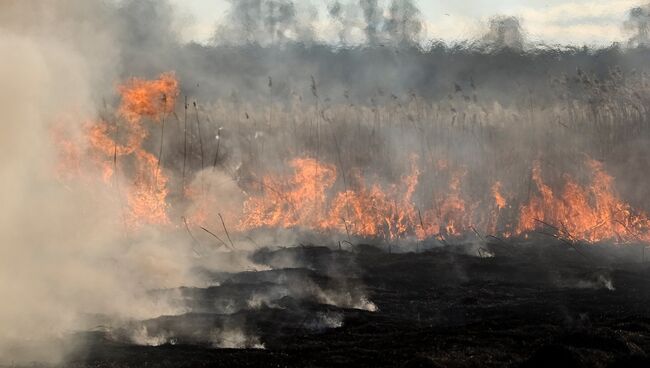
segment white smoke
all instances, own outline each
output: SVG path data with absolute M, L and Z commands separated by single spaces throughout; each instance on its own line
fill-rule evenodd
M 56 123 L 63 124 L 67 130 L 80 132 L 84 118 L 96 118 L 96 92 L 105 90 L 97 85 L 110 85 L 118 68 L 113 62 L 118 51 L 112 45 L 110 33 L 88 24 L 87 20 L 103 11 L 103 3 L 92 1 L 35 2 L 31 1 L 5 1 L 0 4 L 0 85 L 0 145 L 4 148 L 0 160 L 0 202 L 3 206 L 0 216 L 0 314 L 0 362 L 57 361 L 64 352 L 58 344 L 45 343 L 74 331 L 88 328 L 94 321 L 89 316 L 98 314 L 121 318 L 144 318 L 179 312 L 164 301 L 150 298 L 145 292 L 151 287 L 169 287 L 191 282 L 188 270 L 191 259 L 186 247 L 165 243 L 154 231 L 144 239 L 126 239 L 120 222 L 107 219 L 120 219 L 120 206 L 112 195 L 83 182 L 61 185 L 54 171 L 57 153 L 51 145 L 51 127 Z

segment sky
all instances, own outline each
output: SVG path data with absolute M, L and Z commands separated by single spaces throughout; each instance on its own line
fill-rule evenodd
M 519 18 L 529 40 L 543 42 L 548 44 L 597 45 L 601 46 L 627 40 L 630 36 L 622 26 L 628 12 L 631 8 L 645 4 L 648 0 L 565 0 L 418 0 L 417 3 L 425 20 L 426 39 L 434 39 L 452 42 L 479 36 L 485 32 L 490 18 L 495 15 L 511 15 Z M 188 26 L 183 35 L 184 39 L 203 43 L 208 41 L 214 33 L 215 25 L 224 19 L 229 9 L 228 0 L 170 0 L 188 20 Z M 320 9 L 321 19 L 320 32 L 325 39 L 330 38 L 335 39 L 335 31 L 331 30 L 324 16 L 326 5 L 331 0 L 295 0 L 296 4 L 309 3 Z

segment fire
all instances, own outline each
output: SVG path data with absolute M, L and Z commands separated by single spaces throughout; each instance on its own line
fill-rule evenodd
M 492 187 L 492 194 L 497 210 L 503 210 L 506 206 L 506 200 L 502 194 L 501 193 L 502 186 L 501 182 L 497 181 Z
M 169 223 L 166 198 L 168 193 L 167 184 L 168 179 L 162 171 L 159 164 L 160 159 L 142 149 L 142 144 L 148 133 L 143 126 L 143 119 L 148 118 L 159 121 L 173 111 L 178 93 L 178 83 L 173 73 L 164 73 L 156 80 L 150 81 L 134 78 L 117 88 L 122 98 L 119 112 L 128 123 L 129 128 L 127 142 L 120 152 L 121 155 L 130 155 L 135 156 L 135 175 L 127 196 L 130 212 L 127 220 L 130 227 L 137 227 L 143 224 L 165 224 Z M 106 145 L 99 146 L 105 151 Z
M 412 198 L 418 183 L 420 172 L 412 158 L 411 171 L 408 175 L 403 177 L 399 185 L 392 185 L 387 188 L 383 188 L 376 184 L 368 188 L 360 174 L 355 174 L 358 190 L 348 190 L 339 194 L 334 197 L 328 216 L 322 224 L 322 229 L 329 230 L 345 231 L 354 235 L 366 237 L 381 237 L 389 239 L 395 239 L 406 234 L 414 229 L 415 209 Z
M 434 237 L 443 238 L 447 235 L 457 235 L 468 224 L 467 219 L 466 202 L 462 197 L 460 191 L 462 176 L 465 174 L 461 171 L 453 172 L 449 183 L 449 190 L 447 194 L 434 193 L 434 203 L 423 212 L 418 214 L 422 220 L 423 233 L 420 236 L 421 239 Z M 438 161 L 438 169 L 449 169 L 449 163 L 445 161 Z M 470 226 L 467 226 L 468 231 Z
M 143 151 L 136 151 L 136 161 L 137 173 L 131 188 L 127 194 L 127 198 L 130 211 L 128 215 L 128 222 L 132 227 L 136 227 L 141 224 L 165 224 L 169 223 L 167 212 L 168 205 L 166 199 L 168 192 L 166 186 L 167 182 L 167 178 L 157 166 L 157 159 L 152 155 Z
M 563 175 L 566 182 L 559 194 L 554 193 L 552 188 L 543 182 L 540 162 L 533 164 L 532 177 L 538 192 L 525 204 L 521 208 L 516 233 L 521 234 L 539 229 L 545 226 L 553 227 L 565 237 L 593 242 L 608 240 L 616 240 L 620 242 L 639 241 L 650 241 L 650 221 L 645 213 L 634 211 L 629 204 L 622 201 L 616 193 L 613 187 L 613 178 L 604 171 L 602 163 L 589 159 L 587 165 L 591 171 L 591 182 L 587 187 L 580 186 L 570 175 Z
M 288 177 L 270 175 L 262 179 L 261 194 L 250 198 L 245 204 L 240 229 L 245 230 L 262 227 L 305 228 L 320 232 L 337 232 L 367 238 L 382 238 L 392 240 L 415 235 L 418 239 L 459 237 L 482 230 L 492 234 L 510 237 L 512 232 L 505 230 L 498 232 L 497 227 L 501 213 L 507 210 L 507 199 L 502 193 L 502 182 L 496 181 L 489 190 L 491 205 L 469 200 L 462 190 L 463 179 L 467 173 L 465 169 L 455 169 L 447 162 L 438 168 L 452 171 L 447 191 L 438 195 L 430 206 L 422 210 L 414 198 L 419 186 L 420 170 L 413 158 L 410 172 L 398 184 L 385 187 L 375 184 L 369 186 L 358 173 L 354 175 L 354 188 L 331 194 L 338 173 L 334 167 L 311 159 L 297 159 L 291 162 L 295 174 Z M 538 231 L 545 226 L 554 227 L 564 238 L 594 242 L 610 240 L 619 242 L 650 241 L 650 221 L 646 214 L 634 210 L 619 198 L 613 187 L 613 178 L 605 172 L 602 164 L 591 159 L 586 162 L 592 177 L 590 185 L 581 187 L 570 175 L 564 175 L 565 185 L 558 195 L 544 182 L 539 161 L 533 165 L 532 179 L 537 191 L 527 202 L 520 206 L 515 225 L 506 224 L 505 229 L 515 228 L 514 235 L 524 235 L 529 232 Z M 322 176 L 313 176 L 319 172 Z
M 336 193 L 331 193 L 337 178 L 337 169 L 332 165 L 321 163 L 311 158 L 292 159 L 290 165 L 295 172 L 289 177 L 271 175 L 265 176 L 259 185 L 260 195 L 251 197 L 244 203 L 244 212 L 239 228 L 243 231 L 261 227 L 302 228 L 323 232 L 333 231 L 366 237 L 382 237 L 394 239 L 406 234 L 414 228 L 415 211 L 411 198 L 416 188 L 419 174 L 416 166 L 412 165 L 412 172 L 403 178 L 401 185 L 393 185 L 386 189 L 378 185 L 367 187 L 361 175 L 357 174 L 355 179 L 357 190 L 346 190 Z
M 242 195 L 237 204 L 243 203 L 241 211 L 225 213 L 240 233 L 261 228 L 299 229 L 325 234 L 342 234 L 361 238 L 394 241 L 401 239 L 437 239 L 441 241 L 468 236 L 496 235 L 506 238 L 540 232 L 574 241 L 650 242 L 650 220 L 646 213 L 634 209 L 616 192 L 613 179 L 598 160 L 587 159 L 584 166 L 588 173 L 586 181 L 564 173 L 559 180 L 548 180 L 539 161 L 533 162 L 531 174 L 531 194 L 524 200 L 505 191 L 501 180 L 492 181 L 482 190 L 467 191 L 472 171 L 450 159 L 429 156 L 425 161 L 414 155 L 405 164 L 407 170 L 392 184 L 354 168 L 342 172 L 336 165 L 310 157 L 297 157 L 287 161 L 288 171 L 270 172 L 256 179 L 245 190 L 234 179 L 228 190 Z M 129 229 L 135 230 L 145 225 L 170 225 L 170 180 L 158 157 L 144 149 L 152 124 L 164 124 L 165 117 L 173 113 L 178 92 L 178 82 L 172 73 L 167 73 L 154 80 L 132 79 L 117 87 L 121 97 L 117 118 L 86 122 L 84 126 L 85 138 L 73 137 L 58 124 L 52 129 L 52 136 L 59 148 L 58 176 L 62 180 L 92 174 L 108 187 L 115 187 L 126 209 L 124 218 Z M 203 171 L 189 187 L 183 186 L 175 196 L 190 203 L 184 221 L 194 226 L 207 226 L 222 216 L 223 208 L 239 207 L 231 202 L 221 203 L 216 174 Z M 437 184 L 429 183 L 432 171 Z
M 449 186 L 449 192 L 437 199 L 434 206 L 422 213 L 416 204 L 414 197 L 418 188 L 421 171 L 417 164 L 417 157 L 412 156 L 410 172 L 401 179 L 400 183 L 386 186 L 375 184 L 369 186 L 358 172 L 353 175 L 353 188 L 332 194 L 332 188 L 337 179 L 337 172 L 334 166 L 320 163 L 312 159 L 297 159 L 290 162 L 294 170 L 293 175 L 286 177 L 271 175 L 263 177 L 259 196 L 253 196 L 246 201 L 240 229 L 244 231 L 261 227 L 304 228 L 322 232 L 335 232 L 367 238 L 382 238 L 393 240 L 414 235 L 421 239 L 444 236 L 458 236 L 472 227 L 472 210 L 462 197 L 461 184 L 465 171 L 461 170 L 453 173 Z
M 165 116 L 173 111 L 178 92 L 178 83 L 172 73 L 165 73 L 155 80 L 149 81 L 135 78 L 117 87 L 121 97 L 121 103 L 118 112 L 124 123 L 119 121 L 109 122 L 104 120 L 87 122 L 84 126 L 87 148 L 85 154 L 94 165 L 104 183 L 110 185 L 116 174 L 127 180 L 123 194 L 128 209 L 125 219 L 130 230 L 149 224 L 170 224 L 167 213 L 168 178 L 160 167 L 159 158 L 144 150 L 143 145 L 149 133 L 145 125 L 145 118 L 159 123 Z M 58 135 L 55 139 L 61 152 L 66 156 L 61 162 L 70 162 L 74 156 L 81 156 L 80 145 L 75 145 Z M 71 172 L 69 168 L 62 167 L 61 171 Z
M 173 73 L 162 73 L 157 80 L 145 80 L 138 78 L 134 78 L 123 84 L 118 87 L 122 100 L 119 112 L 122 116 L 130 122 L 138 122 L 143 118 L 148 118 L 158 121 L 166 114 L 172 113 L 175 106 L 175 100 L 178 95 L 178 81 Z
M 290 165 L 294 170 L 294 175 L 287 179 L 278 176 L 270 175 L 264 177 L 258 185 L 263 195 L 250 197 L 244 204 L 245 217 L 240 222 L 240 229 L 248 229 L 260 227 L 274 227 L 289 228 L 298 226 L 308 228 L 320 228 L 320 220 L 324 215 L 326 200 L 326 194 L 336 180 L 336 170 L 334 166 L 321 163 L 311 158 L 292 159 Z

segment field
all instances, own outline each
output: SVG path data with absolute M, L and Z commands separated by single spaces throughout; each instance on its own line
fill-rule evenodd
M 417 253 L 389 254 L 371 246 L 359 246 L 345 251 L 311 246 L 258 251 L 254 256 L 260 263 L 271 265 L 290 256 L 294 263 L 266 271 L 212 275 L 219 286 L 197 289 L 183 289 L 180 294 L 192 308 L 188 314 L 142 321 L 151 337 L 168 336 L 158 341 L 161 346 L 137 346 L 116 336 L 116 331 L 85 333 L 77 337 L 85 344 L 83 353 L 70 355 L 64 367 L 195 367 L 221 365 L 238 367 L 269 366 L 297 366 L 330 367 L 334 366 L 439 367 L 539 367 L 552 365 L 583 367 L 639 367 L 647 365 L 650 346 L 650 316 L 646 307 L 650 299 L 650 269 L 643 258 L 644 247 L 582 246 L 574 249 L 559 242 L 529 241 L 518 244 L 488 244 L 484 252 L 491 252 L 491 257 L 480 257 L 473 246 L 438 247 Z M 325 292 L 347 290 L 364 294 L 376 305 L 376 310 L 353 309 L 325 304 L 320 296 L 295 285 L 310 285 Z M 253 339 L 258 349 L 216 349 L 206 344 L 214 330 L 227 329 L 229 325 L 240 329 L 229 335 L 235 345 Z M 215 313 L 215 307 L 250 299 L 256 295 L 264 302 L 244 307 L 233 314 Z
M 650 5 L 626 9 L 627 1 L 594 5 L 588 15 L 574 14 L 574 26 L 550 16 L 534 17 L 533 22 L 550 22 L 548 32 L 563 27 L 572 32 L 592 21 L 589 33 L 618 16 L 629 41 L 589 46 L 544 44 L 525 31 L 525 20 L 502 14 L 485 20 L 483 34 L 457 40 L 427 39 L 427 24 L 413 0 L 329 0 L 317 6 L 286 0 L 232 0 L 212 29 L 213 37 L 200 43 L 186 40 L 190 33 L 211 31 L 183 15 L 172 0 L 64 0 L 52 2 L 0 0 L 0 74 L 0 135 L 0 204 L 0 367 L 199 367 L 203 366 L 378 367 L 619 367 L 650 366 L 650 270 L 647 249 L 650 244 L 650 67 Z M 575 5 L 553 5 L 553 14 L 577 12 Z
M 79 180 L 94 183 L 82 188 L 121 204 L 121 216 L 112 219 L 129 242 L 146 242 L 152 228 L 168 237 L 171 246 L 193 253 L 192 271 L 199 278 L 179 287 L 149 288 L 147 298 L 173 307 L 174 312 L 147 319 L 118 320 L 100 315 L 87 319 L 92 332 L 80 332 L 75 339 L 83 348 L 66 356 L 66 366 L 209 366 L 217 362 L 228 366 L 530 366 L 626 366 L 647 364 L 646 300 L 648 295 L 645 246 L 650 240 L 647 189 L 637 184 L 643 182 L 648 126 L 644 103 L 650 94 L 643 75 L 613 69 L 603 76 L 585 72 L 549 81 L 550 85 L 503 106 L 489 95 L 483 96 L 473 80 L 455 83 L 451 93 L 440 100 L 417 95 L 383 95 L 381 103 L 335 102 L 321 95 L 318 81 L 311 77 L 309 95 L 288 97 L 274 92 L 273 78 L 268 78 L 268 100 L 255 104 L 226 99 L 203 105 L 188 99 L 179 107 L 181 80 L 172 72 L 153 79 L 130 78 L 118 87 L 119 104 L 85 127 L 75 141 L 61 129 L 54 136 L 60 151 L 59 178 L 72 187 Z

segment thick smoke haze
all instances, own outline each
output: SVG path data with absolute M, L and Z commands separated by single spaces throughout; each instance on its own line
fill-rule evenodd
M 373 184 L 388 186 L 408 175 L 414 155 L 434 167 L 450 167 L 433 159 L 443 153 L 480 178 L 468 180 L 469 191 L 476 198 L 499 175 L 512 190 L 532 187 L 530 163 L 548 146 L 560 147 L 549 156 L 572 157 L 547 166 L 574 169 L 584 154 L 594 155 L 616 174 L 623 196 L 647 211 L 649 190 L 637 186 L 646 179 L 647 157 L 648 51 L 648 6 L 632 9 L 626 26 L 634 32 L 629 49 L 617 44 L 605 49 L 532 47 L 526 43 L 524 24 L 514 17 L 495 16 L 481 38 L 451 45 L 424 39 L 422 16 L 414 0 L 329 1 L 326 15 L 307 3 L 287 0 L 233 0 L 225 22 L 216 25 L 211 44 L 182 43 L 180 36 L 187 25 L 167 1 L 11 0 L 0 2 L 0 144 L 4 153 L 0 158 L 0 299 L 0 362 L 58 361 L 67 353 L 57 342 L 68 334 L 114 323 L 122 327 L 134 321 L 185 312 L 186 307 L 150 291 L 205 285 L 205 270 L 229 272 L 260 268 L 245 253 L 260 246 L 295 245 L 304 239 L 333 242 L 342 238 L 318 237 L 307 231 L 251 231 L 256 239 L 230 239 L 226 226 L 236 226 L 232 212 L 241 210 L 248 195 L 254 194 L 258 171 L 287 172 L 288 155 L 302 153 L 330 163 L 339 174 L 330 187 L 343 192 L 360 183 L 357 167 L 372 173 Z M 58 153 L 52 138 L 58 126 L 78 138 L 89 121 L 109 120 L 119 102 L 116 86 L 132 77 L 152 79 L 172 70 L 181 84 L 176 108 L 166 117 L 166 134 L 158 133 L 161 124 L 152 121 L 145 149 L 156 154 L 159 166 L 170 174 L 170 187 L 183 188 L 169 195 L 174 205 L 173 230 L 164 231 L 153 225 L 134 235 L 124 230 L 124 204 L 116 199 L 116 190 L 81 180 L 62 183 L 56 171 Z M 320 290 L 311 284 L 280 291 L 299 298 L 310 298 L 347 307 L 371 310 L 376 307 L 351 285 L 341 286 L 340 293 Z M 185 219 L 208 204 L 220 233 L 215 236 L 208 229 L 190 228 Z M 318 41 L 316 23 L 325 16 L 336 24 L 340 43 L 333 45 Z M 420 179 L 436 189 L 449 186 L 447 174 L 425 172 Z M 258 346 L 256 339 L 235 327 L 223 330 L 245 343 L 227 347 Z M 148 344 L 159 340 L 138 327 L 125 333 L 137 343 Z M 185 190 L 204 193 L 200 200 L 182 201 Z M 425 203 L 434 193 L 414 193 L 417 200 Z M 37 351 L 23 349 L 24 342 L 37 342 Z M 130 179 L 118 172 L 114 179 L 124 185 Z M 615 123 L 624 118 L 630 129 L 618 129 Z M 233 341 L 217 333 L 215 341 Z M 84 162 L 81 169 L 92 171 L 90 162 Z M 285 258 L 277 265 L 296 265 Z M 363 240 L 347 234 L 347 240 Z M 187 155 L 188 135 L 192 145 Z
M 51 136 L 53 124 L 65 124 L 67 130 L 82 132 L 83 117 L 97 116 L 102 94 L 111 90 L 120 69 L 118 39 L 113 29 L 117 24 L 101 20 L 114 9 L 101 2 L 77 1 L 9 1 L 0 3 L 0 48 L 3 58 L 0 68 L 2 120 L 0 137 L 4 153 L 1 160 L 0 200 L 4 208 L 0 229 L 0 292 L 3 302 L 0 308 L 0 355 L 3 361 L 34 361 L 59 359 L 63 353 L 53 340 L 73 331 L 90 328 L 90 314 L 102 314 L 119 318 L 144 318 L 176 312 L 172 308 L 147 297 L 144 292 L 151 288 L 174 286 L 191 280 L 187 273 L 189 261 L 183 248 L 165 246 L 155 235 L 145 240 L 132 239 L 129 245 L 124 241 L 121 228 L 108 219 L 120 216 L 119 205 L 107 195 L 78 182 L 75 187 L 62 186 L 56 179 L 56 155 Z M 24 350 L 22 345 L 29 341 L 39 348 Z

